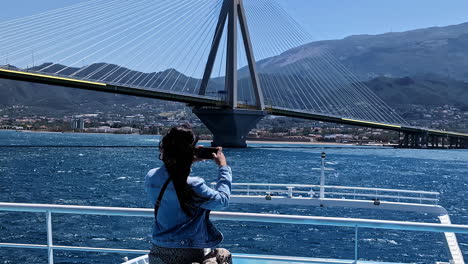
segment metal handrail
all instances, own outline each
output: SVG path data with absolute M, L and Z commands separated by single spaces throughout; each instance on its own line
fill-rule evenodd
M 367 228 L 390 229 L 413 231 L 438 232 L 450 232 L 468 234 L 468 225 L 443 224 L 414 222 L 351 218 L 291 215 L 266 214 L 250 213 L 225 212 L 212 211 L 210 215 L 212 220 L 240 221 L 274 223 L 293 224 L 321 225 L 325 225 L 355 227 L 355 226 Z M 153 209 L 139 208 L 108 207 L 86 206 L 62 205 L 35 204 L 15 203 L 0 203 L 0 211 L 5 211 L 24 212 L 73 214 L 96 215 L 119 216 L 148 217 L 154 217 Z
M 380 194 L 374 194 L 368 193 L 370 194 L 356 193 L 344 193 L 332 192 L 328 192 L 326 193 L 332 195 L 351 196 L 371 197 L 382 198 L 389 198 L 394 199 L 409 200 L 428 201 L 437 202 L 440 200 L 436 198 L 434 198 L 416 197 L 406 196 L 384 195 Z
M 436 195 L 440 195 L 440 193 L 438 192 L 425 191 L 413 190 L 391 189 L 383 188 L 361 187 L 345 186 L 334 186 L 326 185 L 323 187 L 331 189 L 338 189 L 361 190 L 376 191 L 389 192 L 412 193 L 419 194 Z M 254 183 L 232 183 L 233 186 L 264 186 L 269 187 L 267 186 L 276 187 L 291 187 L 302 188 L 300 187 L 307 188 L 318 188 L 322 187 L 319 185 L 297 184 L 276 184 Z
M 371 197 L 372 199 L 385 200 L 390 199 L 398 201 L 404 200 L 417 201 L 422 205 L 424 202 L 438 205 L 440 192 L 393 189 L 344 186 L 313 185 L 305 184 L 276 184 L 254 183 L 233 183 L 234 188 L 233 190 L 233 198 L 247 193 L 247 196 L 255 196 L 255 194 L 262 193 L 269 195 L 279 194 L 283 194 L 290 198 L 300 198 L 304 195 L 311 198 L 317 198 L 324 199 L 326 196 L 333 197 L 339 196 L 343 198 L 346 197 L 351 197 L 350 199 L 356 200 L 359 197 Z M 213 188 L 217 183 L 212 183 Z
M 412 231 L 437 232 L 448 232 L 468 234 L 468 225 L 441 224 L 433 223 L 411 222 L 350 218 L 329 217 L 267 214 L 228 212 L 211 212 L 211 220 L 239 221 L 288 224 L 338 226 L 355 228 L 355 235 L 357 238 L 358 232 L 358 228 L 365 228 L 388 229 Z M 0 203 L 0 211 L 46 213 L 47 222 L 47 245 L 24 244 L 12 243 L 0 243 L 0 247 L 28 248 L 47 249 L 48 253 L 49 264 L 53 264 L 53 250 L 86 251 L 137 254 L 146 253 L 147 251 L 128 249 L 77 247 L 53 245 L 52 236 L 52 213 L 69 214 L 99 215 L 118 216 L 145 217 L 154 217 L 153 209 L 139 208 L 105 207 L 61 205 L 37 204 L 11 203 Z M 357 249 L 358 239 L 355 239 L 355 260 L 357 260 Z
M 431 201 L 436 202 L 440 199 L 434 198 L 430 198 L 411 196 L 384 195 L 383 194 L 367 193 L 355 193 L 335 192 L 326 192 L 326 194 L 330 195 L 353 196 L 370 197 L 399 199 L 406 200 L 410 200 Z M 277 189 L 232 189 L 232 192 L 236 192 L 263 193 L 279 193 L 288 194 L 288 189 L 283 190 Z M 293 190 L 292 193 L 295 194 L 306 194 L 310 195 L 312 193 L 309 191 L 301 191 Z

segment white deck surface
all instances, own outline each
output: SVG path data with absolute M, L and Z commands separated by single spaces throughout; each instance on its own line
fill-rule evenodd
M 354 260 L 344 260 L 332 259 L 316 258 L 294 257 L 278 256 L 262 255 L 240 254 L 234 254 L 233 263 L 236 264 L 284 264 L 288 263 L 303 264 L 312 264 L 310 263 L 319 264 L 350 264 L 354 263 Z M 149 264 L 147 256 L 143 256 L 124 263 L 122 264 Z M 386 262 L 363 261 L 359 261 L 356 263 L 369 264 L 402 264 L 404 263 Z
M 463 254 L 459 246 L 455 233 L 449 232 L 445 232 L 444 234 L 446 238 L 446 240 L 447 246 L 451 255 L 453 264 L 462 264 L 466 263 L 464 261 Z M 439 216 L 440 222 L 443 224 L 451 224 L 451 222 L 450 218 L 448 214 L 443 215 Z

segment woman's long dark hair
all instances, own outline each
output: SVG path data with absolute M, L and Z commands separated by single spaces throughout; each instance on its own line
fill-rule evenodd
M 160 158 L 163 161 L 175 188 L 180 205 L 185 214 L 189 216 L 193 216 L 194 203 L 206 200 L 193 191 L 193 190 L 187 183 L 187 179 L 190 173 L 194 157 L 194 150 L 198 141 L 198 139 L 188 125 L 177 126 L 170 129 L 160 142 L 159 146 L 161 154 Z

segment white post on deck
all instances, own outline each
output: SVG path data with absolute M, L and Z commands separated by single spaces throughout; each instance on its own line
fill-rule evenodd
M 357 264 L 358 262 L 358 227 L 356 224 L 355 229 L 355 255 L 353 264 Z
M 47 211 L 46 213 L 46 217 L 47 235 L 47 240 L 48 258 L 48 264 L 52 264 L 54 263 L 53 254 L 53 250 L 52 223 L 52 215 L 50 211 Z
M 326 198 L 325 197 L 325 192 L 324 188 L 325 184 L 325 163 L 326 153 L 324 152 L 322 152 L 321 157 L 321 171 L 320 188 L 320 199 Z

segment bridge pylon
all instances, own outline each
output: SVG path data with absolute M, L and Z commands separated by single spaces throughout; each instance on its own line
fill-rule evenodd
M 220 47 L 220 43 L 226 26 L 227 32 L 226 65 L 225 88 L 227 95 L 225 104 L 221 107 L 197 107 L 192 110 L 214 135 L 212 146 L 235 147 L 246 147 L 246 139 L 249 132 L 266 114 L 264 100 L 258 73 L 256 69 L 256 64 L 249 32 L 246 15 L 242 0 L 224 0 L 218 21 L 199 91 L 199 95 L 205 95 L 211 76 L 218 51 Z M 239 108 L 238 99 L 238 68 L 237 61 L 238 49 L 237 45 L 238 41 L 238 23 L 240 28 L 242 39 L 247 57 L 248 66 L 255 96 L 255 109 L 245 109 Z

